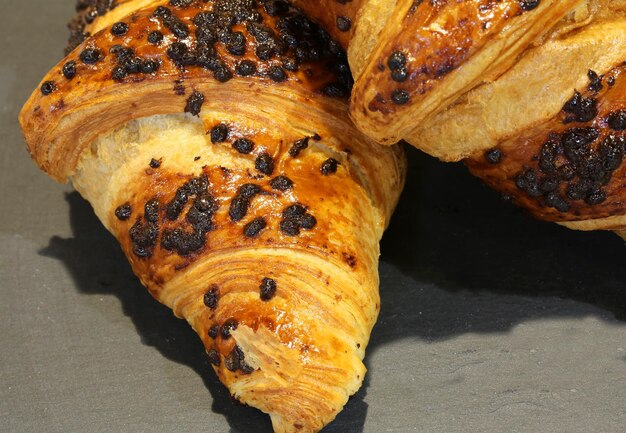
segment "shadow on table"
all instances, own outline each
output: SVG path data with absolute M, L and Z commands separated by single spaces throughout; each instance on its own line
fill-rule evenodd
M 577 232 L 552 224 L 535 220 L 525 212 L 504 201 L 494 192 L 472 177 L 462 165 L 440 163 L 414 150 L 408 149 L 410 165 L 407 186 L 389 230 L 383 239 L 381 277 L 382 312 L 373 342 L 375 346 L 405 334 L 433 341 L 468 332 L 505 332 L 523 321 L 544 318 L 594 315 L 607 320 L 626 320 L 626 246 L 621 238 L 610 232 Z
M 626 291 L 621 289 L 626 278 L 626 248 L 618 237 L 605 233 L 575 233 L 554 225 L 535 221 L 522 212 L 500 201 L 496 194 L 484 187 L 459 165 L 444 165 L 413 151 L 409 151 L 411 169 L 407 187 L 392 226 L 384 239 L 381 272 L 383 307 L 378 325 L 372 337 L 372 350 L 392 340 L 410 336 L 431 340 L 447 338 L 467 332 L 505 332 L 523 320 L 568 315 L 587 315 L 594 311 L 610 320 L 610 314 L 584 305 L 580 308 L 561 308 L 558 297 L 581 302 L 606 309 L 622 319 L 626 318 Z M 196 335 L 184 321 L 176 319 L 168 309 L 154 301 L 133 275 L 116 241 L 100 224 L 89 205 L 76 193 L 67 195 L 74 238 L 69 239 L 53 238 L 41 254 L 61 260 L 71 272 L 80 291 L 87 294 L 114 295 L 121 300 L 125 314 L 132 319 L 144 343 L 154 347 L 169 359 L 193 368 L 203 379 L 213 398 L 213 411 L 226 417 L 233 433 L 271 432 L 269 419 L 256 410 L 233 403 L 226 389 L 221 385 L 205 359 L 202 345 Z M 325 433 L 357 433 L 362 431 L 367 412 L 367 382 Z

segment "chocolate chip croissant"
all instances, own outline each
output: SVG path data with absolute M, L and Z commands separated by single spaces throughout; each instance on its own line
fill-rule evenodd
M 210 363 L 234 397 L 269 414 L 276 432 L 317 432 L 331 421 L 361 384 L 366 373 L 362 360 L 379 308 L 377 265 L 380 239 L 395 206 L 404 181 L 405 161 L 399 147 L 379 147 L 354 129 L 347 115 L 347 97 L 351 83 L 344 52 L 326 33 L 283 2 L 242 0 L 188 1 L 81 2 L 79 18 L 72 25 L 74 49 L 49 72 L 22 110 L 20 120 L 30 153 L 40 168 L 59 181 L 69 180 L 92 205 L 104 225 L 116 236 L 138 277 L 154 297 L 190 323 L 201 338 Z
M 356 81 L 352 97 L 351 114 L 360 130 L 381 143 L 392 143 L 401 138 L 430 154 L 446 161 L 465 160 L 471 171 L 518 204 L 530 210 L 537 217 L 580 230 L 607 229 L 623 234 L 626 226 L 623 190 L 626 117 L 624 62 L 626 56 L 626 0 L 501 1 L 441 1 L 435 2 L 356 0 L 348 2 L 327 1 L 321 8 L 305 0 L 295 0 L 297 4 L 326 26 L 347 50 Z

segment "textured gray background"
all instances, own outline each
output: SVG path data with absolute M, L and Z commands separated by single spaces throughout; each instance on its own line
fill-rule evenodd
M 369 369 L 366 384 L 326 433 L 432 432 L 515 432 L 622 433 L 626 425 L 626 247 L 620 239 L 608 233 L 580 234 L 534 220 L 508 205 L 457 166 L 439 164 L 412 151 L 409 185 L 392 226 L 384 241 L 381 267 L 383 307 L 366 360 Z M 0 33 L 0 325 L 0 432 L 197 432 L 270 433 L 269 421 L 255 410 L 233 404 L 204 361 L 202 347 L 189 327 L 151 299 L 133 276 L 115 241 L 100 225 L 87 204 L 67 187 L 54 184 L 34 167 L 26 153 L 16 121 L 19 108 L 47 69 L 59 60 L 66 36 L 65 23 L 72 14 L 72 0 L 3 0 Z

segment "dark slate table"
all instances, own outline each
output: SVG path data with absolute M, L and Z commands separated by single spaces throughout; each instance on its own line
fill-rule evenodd
M 366 359 L 369 370 L 365 385 L 325 433 L 493 432 L 618 433 L 626 431 L 626 247 L 621 239 L 609 233 L 579 233 L 536 221 L 501 200 L 458 165 L 444 165 L 411 150 L 409 184 L 392 225 L 383 242 L 381 271 L 383 307 Z M 192 330 L 149 296 L 134 277 L 115 240 L 100 226 L 89 205 L 67 186 L 56 185 L 34 167 L 25 151 L 16 120 L 19 108 L 46 71 L 59 60 L 66 36 L 65 24 L 72 14 L 72 0 L 4 0 L 0 31 L 0 295 L 0 430 L 7 432 L 203 432 L 270 433 L 269 419 L 253 409 L 233 404 L 204 359 L 202 347 Z

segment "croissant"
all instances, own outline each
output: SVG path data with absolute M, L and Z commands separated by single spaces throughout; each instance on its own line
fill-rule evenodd
M 626 0 L 553 1 L 543 0 L 486 2 L 478 1 L 441 2 L 356 0 L 348 2 L 325 1 L 322 8 L 304 0 L 295 0 L 296 4 L 325 26 L 347 51 L 356 82 L 352 91 L 351 114 L 358 128 L 377 141 L 388 144 L 403 139 L 424 151 L 445 161 L 465 161 L 472 173 L 538 218 L 581 230 L 613 230 L 626 237 L 626 208 L 623 193 L 626 111 L 623 71 L 626 55 Z
M 347 97 L 351 82 L 345 54 L 326 32 L 283 2 L 240 0 L 190 1 L 80 1 L 79 16 L 72 24 L 71 52 L 47 74 L 21 111 L 20 121 L 31 156 L 42 170 L 58 181 L 69 181 L 92 205 L 101 222 L 118 239 L 136 275 L 156 299 L 187 320 L 203 341 L 209 362 L 235 398 L 269 414 L 276 432 L 316 432 L 332 421 L 365 378 L 364 353 L 380 307 L 377 269 L 380 239 L 395 206 L 404 182 L 406 164 L 400 147 L 380 147 L 357 131 L 347 116 Z

